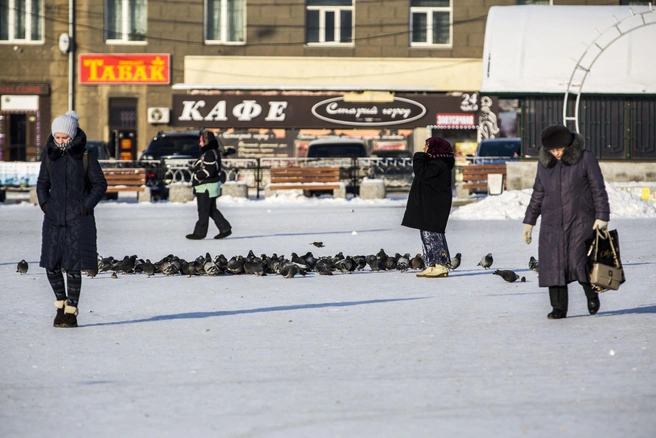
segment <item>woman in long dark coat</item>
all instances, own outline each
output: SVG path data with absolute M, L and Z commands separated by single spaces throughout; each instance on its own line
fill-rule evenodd
M 607 229 L 610 213 L 609 204 L 602 173 L 597 160 L 591 151 L 585 150 L 583 137 L 562 125 L 551 125 L 543 131 L 536 178 L 531 199 L 524 218 L 524 238 L 527 244 L 531 243 L 531 234 L 538 217 L 542 216 L 539 237 L 539 287 L 548 287 L 553 311 L 547 315 L 549 319 L 566 318 L 568 307 L 568 284 L 577 281 L 582 285 L 587 299 L 589 313 L 595 315 L 600 307 L 599 297 L 590 285 L 585 242 L 593 236 L 594 229 Z
M 47 141 L 37 182 L 37 193 L 39 204 L 44 214 L 40 266 L 46 269 L 47 277 L 56 297 L 57 312 L 53 326 L 58 327 L 76 327 L 81 285 L 81 270 L 98 269 L 96 242 L 97 236 L 94 214 L 94 209 L 106 190 L 107 184 L 97 159 L 91 154 L 85 154 L 86 146 L 86 135 L 78 126 L 79 115 L 74 111 L 70 111 L 56 118 L 52 124 L 52 132 Z M 61 269 L 66 271 L 66 285 Z M 85 161 L 88 165 L 85 172 Z
M 446 140 L 436 137 L 431 137 L 426 140 L 424 151 L 415 153 L 413 157 L 413 164 L 414 178 L 410 191 L 402 225 L 420 230 L 426 269 L 416 276 L 421 277 L 448 277 L 447 267 L 451 262 L 449 251 L 445 235 L 445 230 L 448 220 L 452 203 L 452 179 L 451 172 L 455 163 L 453 148 Z

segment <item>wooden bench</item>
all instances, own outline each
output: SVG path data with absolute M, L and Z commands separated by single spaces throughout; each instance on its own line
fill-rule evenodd
M 340 181 L 340 167 L 282 167 L 280 168 L 271 168 L 270 183 L 265 188 L 265 196 L 271 196 L 275 190 L 302 190 L 305 192 L 316 190 L 333 190 L 334 197 L 345 197 L 345 184 Z
M 146 180 L 146 172 L 144 168 L 131 168 L 129 169 L 103 169 L 103 173 L 108 185 L 106 193 L 131 192 L 142 192 L 145 190 Z
M 462 170 L 462 182 L 458 182 L 456 185 L 457 198 L 469 198 L 469 191 L 473 189 L 477 190 L 486 189 L 488 188 L 488 175 L 493 174 L 501 174 L 503 179 L 503 185 L 505 190 L 506 182 L 506 166 L 505 162 L 500 164 L 476 164 L 460 166 Z

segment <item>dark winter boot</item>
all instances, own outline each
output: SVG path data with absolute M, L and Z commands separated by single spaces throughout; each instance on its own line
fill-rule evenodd
M 185 236 L 185 237 L 190 240 L 203 240 L 205 237 L 194 234 L 189 234 Z
M 66 300 L 65 299 L 63 300 L 59 300 L 55 301 L 55 305 L 57 309 L 57 311 L 53 324 L 54 327 L 61 327 L 62 322 L 64 317 L 64 312 Z
M 547 315 L 548 319 L 561 319 L 566 318 L 566 313 L 562 312 L 563 311 L 556 309 L 552 309 L 554 310 Z
M 77 307 L 67 305 L 64 309 L 64 315 L 61 323 L 58 327 L 67 328 L 72 328 L 78 326 L 77 319 L 76 317 L 78 313 Z
M 214 239 L 222 239 L 227 237 L 231 235 L 232 234 L 231 229 L 226 230 L 228 231 L 221 232 L 215 236 L 214 235 Z
M 549 287 L 549 291 L 551 306 L 552 304 L 553 311 L 547 315 L 548 319 L 561 319 L 565 318 L 567 314 L 568 304 L 568 293 L 567 286 L 557 286 L 553 287 Z
M 600 303 L 599 294 L 593 290 L 591 284 L 579 283 L 583 286 L 587 301 L 587 305 L 590 315 L 595 315 L 599 311 L 600 307 Z

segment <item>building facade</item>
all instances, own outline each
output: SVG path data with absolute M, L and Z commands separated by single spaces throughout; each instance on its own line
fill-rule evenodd
M 117 158 L 136 159 L 157 131 L 206 127 L 217 130 L 224 142 L 238 146 L 240 156 L 302 156 L 306 142 L 321 135 L 358 136 L 369 140 L 370 153 L 380 149 L 416 150 L 427 134 L 440 135 L 461 146 L 464 154 L 477 140 L 498 132 L 499 103 L 495 96 L 480 96 L 483 47 L 487 14 L 490 7 L 529 4 L 608 5 L 609 1 L 439 0 L 282 0 L 191 0 L 187 1 L 145 0 L 5 0 L 0 3 L 0 161 L 34 160 L 48 137 L 52 118 L 71 108 L 80 113 L 80 123 L 89 138 L 112 143 Z M 612 4 L 648 3 L 619 0 Z

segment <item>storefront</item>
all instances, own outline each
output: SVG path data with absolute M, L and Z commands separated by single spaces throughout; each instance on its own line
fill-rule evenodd
M 408 155 L 421 148 L 427 135 L 436 135 L 444 137 L 455 145 L 475 143 L 488 129 L 491 114 L 497 112 L 495 99 L 488 99 L 483 106 L 477 92 L 459 93 L 424 93 L 373 91 L 357 92 L 347 91 L 285 91 L 278 89 L 239 90 L 199 89 L 189 88 L 186 94 L 173 94 L 171 125 L 177 129 L 191 129 L 208 128 L 216 131 L 224 145 L 236 147 L 238 158 L 271 157 L 305 157 L 308 142 L 321 137 L 334 136 L 364 139 L 369 156 L 386 150 L 407 151 Z
M 46 142 L 41 128 L 44 122 L 50 120 L 50 88 L 47 84 L 0 83 L 0 161 L 33 161 L 38 159 L 39 152 Z
M 84 87 L 94 87 L 99 91 L 95 94 L 103 95 L 102 104 L 105 108 L 99 109 L 98 113 L 102 119 L 91 122 L 102 125 L 103 129 L 102 139 L 109 139 L 109 150 L 114 151 L 115 158 L 123 160 L 136 160 L 138 156 L 139 131 L 145 132 L 145 117 L 138 117 L 146 107 L 145 99 L 151 95 L 156 95 L 156 90 L 148 90 L 149 86 L 169 85 L 171 81 L 171 55 L 167 53 L 154 53 L 150 54 L 80 54 L 78 62 L 79 70 L 79 83 Z

